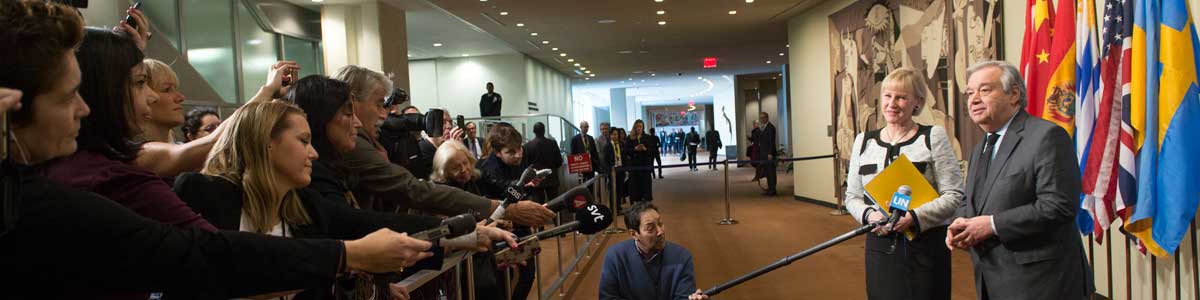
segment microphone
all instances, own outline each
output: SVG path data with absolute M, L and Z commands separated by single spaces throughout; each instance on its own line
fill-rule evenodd
M 553 172 L 549 169 L 536 170 L 530 166 L 522 174 L 520 178 L 507 186 L 505 192 L 505 197 L 498 206 L 497 209 L 486 220 L 493 221 L 502 218 L 505 212 L 507 206 L 527 198 L 527 196 L 524 190 L 524 185 L 531 183 L 537 184 Z
M 472 213 L 465 213 L 442 220 L 442 225 L 427 230 L 410 235 L 412 238 L 426 241 L 437 244 L 441 241 L 461 236 L 475 231 L 476 222 Z
M 587 205 L 593 202 L 592 194 L 587 185 L 580 185 L 567 191 L 555 198 L 548 201 L 545 205 L 546 208 L 555 212 L 559 212 L 564 210 L 574 212 L 583 208 Z
M 907 185 L 901 185 L 893 196 L 889 204 L 889 212 L 891 216 L 887 223 L 888 228 L 894 228 L 895 224 L 906 214 L 909 209 L 909 205 L 911 201 L 911 188 Z
M 613 215 L 612 210 L 605 206 L 597 204 L 588 204 L 582 209 L 575 211 L 575 220 L 559 226 L 527 236 L 518 238 L 518 244 L 534 240 L 543 240 L 557 237 L 568 233 L 577 231 L 584 234 L 594 234 L 607 228 L 613 222 L 612 217 Z M 494 244 L 497 249 L 507 248 L 505 241 Z

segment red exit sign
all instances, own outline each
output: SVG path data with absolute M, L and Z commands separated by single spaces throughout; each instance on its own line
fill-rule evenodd
M 703 68 L 716 68 L 717 66 L 717 58 L 713 57 L 707 57 L 703 59 Z

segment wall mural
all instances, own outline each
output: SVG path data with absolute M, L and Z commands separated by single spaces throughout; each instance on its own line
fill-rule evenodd
M 913 119 L 919 124 L 944 126 L 952 138 L 955 150 L 964 164 L 962 145 L 974 145 L 982 134 L 966 114 L 963 104 L 967 67 L 974 62 L 1002 59 L 1001 4 L 996 0 L 973 1 L 961 0 L 860 0 L 829 16 L 833 121 L 836 129 L 834 140 L 836 197 L 844 197 L 844 183 L 855 136 L 859 133 L 884 127 L 885 122 L 878 106 L 880 84 L 887 74 L 900 67 L 911 67 L 922 71 L 925 75 L 928 97 L 922 113 Z

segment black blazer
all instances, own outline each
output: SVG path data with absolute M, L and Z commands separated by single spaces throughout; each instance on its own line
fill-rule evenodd
M 441 221 L 435 217 L 380 213 L 356 209 L 348 206 L 321 199 L 321 194 L 306 188 L 297 191 L 300 200 L 312 222 L 306 225 L 292 227 L 292 238 L 329 238 L 341 240 L 351 240 L 358 239 L 382 228 L 388 228 L 394 231 L 411 234 L 440 225 Z M 241 186 L 223 178 L 195 173 L 186 173 L 178 177 L 174 189 L 175 193 L 194 210 L 219 229 L 236 231 L 240 229 L 243 203 L 243 190 Z M 301 299 L 327 299 L 331 292 L 332 281 L 324 284 L 313 285 L 297 296 Z M 423 265 L 441 265 L 442 255 L 436 255 L 429 259 L 421 261 Z M 434 253 L 440 253 L 441 249 L 433 249 Z
M 305 288 L 334 280 L 344 257 L 343 242 L 330 239 L 315 240 L 276 238 L 257 234 L 229 231 L 211 232 L 195 229 L 183 229 L 149 220 L 116 203 L 95 194 L 80 191 L 51 182 L 24 167 L 9 168 L 3 176 L 15 176 L 20 173 L 19 202 L 15 203 L 20 217 L 8 233 L 0 237 L 0 280 L 5 286 L 4 297 L 8 299 L 57 299 L 62 291 L 72 288 L 96 288 L 147 292 L 156 291 L 187 293 L 210 299 L 223 299 Z M 107 270 L 100 274 L 88 270 Z
M 767 155 L 778 155 L 777 150 L 777 144 L 776 129 L 774 125 L 770 123 L 768 123 L 761 127 L 762 129 L 755 138 L 756 151 L 758 155 L 757 159 L 768 159 Z
M 628 156 L 628 160 L 622 161 L 629 166 L 652 166 L 654 154 L 657 149 L 657 145 L 652 143 L 653 141 L 648 134 L 643 134 L 640 140 L 631 135 L 625 140 L 622 150 L 622 154 Z M 642 151 L 634 150 L 637 145 L 641 145 L 646 149 Z M 651 170 L 638 170 L 648 172 Z
M 536 169 L 549 169 L 555 173 L 547 177 L 543 180 L 539 187 L 544 188 L 553 188 L 559 185 L 558 173 L 564 161 L 561 150 L 556 142 L 544 137 L 535 137 L 526 144 L 523 149 L 523 154 L 525 162 Z
M 717 151 L 722 145 L 719 133 L 715 130 L 709 130 L 706 134 L 706 149 L 711 152 Z
M 594 138 L 589 135 L 583 134 L 576 134 L 571 140 L 571 145 L 570 154 L 580 154 L 585 152 L 583 145 L 583 139 L 587 140 L 589 146 L 586 150 L 590 157 L 593 171 L 600 171 L 602 163 L 604 163 L 599 155 L 599 150 Z
M 482 95 L 479 104 L 481 116 L 485 117 L 494 116 L 498 116 L 501 114 L 502 102 L 503 101 L 501 95 L 498 93 L 486 93 Z
M 604 154 L 604 173 L 609 173 L 615 166 L 616 168 L 615 149 L 612 142 L 610 142 L 604 146 L 603 152 Z M 629 165 L 630 157 L 630 153 L 626 145 L 622 144 L 621 147 L 621 160 L 623 165 Z

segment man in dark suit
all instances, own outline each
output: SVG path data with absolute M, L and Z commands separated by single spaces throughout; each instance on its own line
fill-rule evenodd
M 649 141 L 650 148 L 648 150 L 650 151 L 654 161 L 658 166 L 657 170 L 658 172 L 658 178 L 664 178 L 662 174 L 662 168 L 661 147 L 662 141 L 654 133 L 654 128 L 650 128 L 650 130 L 646 133 L 646 137 Z M 651 172 L 651 178 L 653 178 L 653 172 Z M 651 196 L 654 193 L 650 193 Z
M 590 127 L 588 121 L 582 121 L 579 126 L 581 130 L 579 134 L 575 135 L 571 140 L 570 145 L 570 153 L 574 155 L 587 153 L 590 159 L 593 172 L 583 172 L 584 181 L 593 178 L 596 171 L 599 171 L 602 163 L 598 148 L 596 142 L 593 137 L 588 134 Z
M 690 132 L 686 134 L 685 140 L 684 140 L 686 148 L 687 154 L 687 159 L 689 166 L 690 171 L 697 171 L 698 169 L 696 165 L 696 156 L 697 148 L 700 142 L 700 137 L 694 126 L 690 128 Z
M 766 160 L 770 160 L 777 159 L 776 138 L 776 128 L 769 120 L 769 116 L 767 112 L 759 112 L 759 120 L 761 128 L 755 143 L 757 154 L 755 159 Z M 761 175 L 767 178 L 768 189 L 762 194 L 765 196 L 773 196 L 777 194 L 776 187 L 776 181 L 777 177 L 776 168 L 777 162 L 765 162 L 760 164 Z
M 972 150 L 966 192 L 967 200 L 956 213 L 957 217 L 949 227 L 946 243 L 950 249 L 970 249 L 974 265 L 978 299 L 1088 299 L 1094 290 L 1092 274 L 1086 261 L 1075 218 L 1079 207 L 1077 198 L 1081 190 L 1081 180 L 1071 139 L 1066 131 L 1053 123 L 1034 117 L 1023 111 L 1026 101 L 1025 87 L 1018 69 L 1005 62 L 981 62 L 968 69 L 967 105 L 970 116 L 987 134 L 986 140 Z
M 616 171 L 615 168 L 623 166 L 629 159 L 630 154 L 622 141 L 619 128 L 613 128 L 608 131 L 609 133 L 608 143 L 603 145 L 603 154 L 605 173 L 610 175 L 615 173 L 615 177 L 608 177 L 606 184 L 610 191 L 610 197 L 616 203 L 615 210 L 620 211 L 620 203 L 624 196 L 626 188 L 625 180 L 626 172 L 620 171 Z M 615 185 L 615 191 L 612 189 Z
M 463 140 L 465 145 L 471 153 L 477 160 L 483 157 L 483 140 L 477 136 L 477 125 L 473 122 L 464 124 L 466 134 Z
M 494 93 L 494 86 L 492 82 L 487 82 L 486 87 L 488 92 L 482 95 L 479 104 L 481 116 L 485 117 L 500 116 L 502 105 L 502 96 L 498 93 Z
M 722 144 L 719 133 L 715 129 L 711 129 L 706 132 L 705 145 L 706 143 L 706 149 L 709 153 L 709 169 L 713 170 L 717 170 L 716 164 L 718 151 L 722 146 Z
M 544 203 L 552 197 L 558 195 L 559 177 L 559 170 L 563 163 L 563 158 L 561 150 L 556 142 L 545 137 L 545 124 L 541 122 L 536 122 L 533 127 L 535 137 L 525 144 L 523 156 L 527 163 L 532 167 L 538 170 L 545 169 L 551 169 L 554 173 L 546 177 L 537 187 L 533 188 L 532 198 L 539 203 Z

